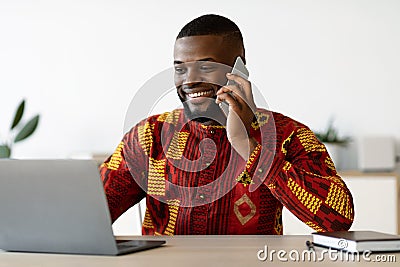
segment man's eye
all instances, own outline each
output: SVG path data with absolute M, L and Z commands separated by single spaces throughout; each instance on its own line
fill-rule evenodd
M 185 69 L 180 67 L 175 67 L 175 73 L 180 74 L 181 74 L 185 73 Z
M 215 67 L 214 66 L 204 65 L 200 67 L 200 70 L 207 72 L 210 72 L 215 70 Z

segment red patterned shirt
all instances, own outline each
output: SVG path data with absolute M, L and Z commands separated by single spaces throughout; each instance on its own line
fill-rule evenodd
M 113 155 L 104 162 L 100 169 L 111 214 L 113 221 L 133 205 L 146 198 L 146 211 L 142 229 L 143 234 L 151 235 L 206 234 L 282 234 L 282 209 L 283 205 L 307 225 L 318 231 L 348 230 L 352 223 L 354 214 L 352 196 L 344 183 L 337 173 L 324 145 L 320 143 L 310 129 L 302 124 L 281 114 L 260 109 L 256 113 L 257 120 L 252 125 L 250 135 L 256 138 L 259 144 L 246 162 L 232 149 L 223 126 L 205 126 L 198 122 L 186 121 L 183 110 L 176 110 L 147 118 L 139 123 L 126 134 Z

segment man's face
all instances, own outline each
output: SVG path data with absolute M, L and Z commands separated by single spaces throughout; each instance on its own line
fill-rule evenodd
M 233 64 L 237 56 L 242 54 L 235 49 L 232 49 L 222 36 L 206 35 L 202 36 L 196 36 L 184 37 L 176 40 L 174 51 L 175 84 L 177 91 L 179 97 L 184 104 L 186 111 L 191 118 L 199 117 L 208 118 L 213 118 L 220 115 L 221 111 L 215 102 L 216 94 L 220 87 L 227 83 L 226 73 L 230 72 Z

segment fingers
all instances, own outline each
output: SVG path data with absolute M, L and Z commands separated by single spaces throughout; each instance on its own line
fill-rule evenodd
M 229 106 L 234 107 L 238 105 L 237 99 L 228 92 L 222 92 L 218 94 L 217 95 L 216 104 L 219 104 L 225 101 Z
M 251 87 L 251 83 L 247 80 L 237 75 L 228 73 L 227 76 L 228 79 L 234 81 L 234 84 L 224 86 L 219 89 L 217 93 L 217 99 L 222 99 L 223 102 L 226 98 L 230 100 L 230 102 L 227 101 L 229 105 L 234 104 L 241 107 L 247 106 L 254 110 L 255 110 L 255 105 L 254 101 Z M 232 94 L 229 98 L 225 94 Z M 216 101 L 217 104 L 222 101 Z
M 240 76 L 235 74 L 227 73 L 226 76 L 228 79 L 229 80 L 234 81 L 234 82 L 244 95 L 247 100 L 252 102 L 253 100 L 253 96 L 252 92 L 251 83 L 246 79 Z
M 221 94 L 225 93 L 229 93 L 233 95 L 233 97 L 238 98 L 238 97 L 243 98 L 245 98 L 245 96 L 241 89 L 236 85 L 228 85 L 223 87 L 222 87 L 217 91 L 216 95 L 219 96 Z
M 227 73 L 226 77 L 227 75 L 228 80 L 234 81 L 234 83 L 229 85 L 226 85 L 222 87 L 218 90 L 217 95 L 219 94 L 226 93 L 234 93 L 235 96 L 240 96 L 240 98 L 247 98 L 247 93 L 246 95 L 245 91 L 251 91 L 251 86 L 250 82 L 243 78 L 239 76 L 233 74 Z
M 238 86 L 244 90 L 251 90 L 251 86 L 249 81 L 246 79 L 238 75 L 230 73 L 227 73 L 226 76 L 228 79 L 229 80 L 234 81 Z

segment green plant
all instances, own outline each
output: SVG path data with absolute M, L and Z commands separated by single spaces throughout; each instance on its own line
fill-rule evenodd
M 12 152 L 12 148 L 14 144 L 26 139 L 32 135 L 35 131 L 38 125 L 40 116 L 38 114 L 32 118 L 26 123 L 22 123 L 22 118 L 24 114 L 25 104 L 25 100 L 22 100 L 17 109 L 13 120 L 10 129 L 8 138 L 5 140 L 0 140 L 0 158 L 9 158 Z
M 351 140 L 349 137 L 340 137 L 337 130 L 335 128 L 333 124 L 334 120 L 332 119 L 330 119 L 328 123 L 328 126 L 325 131 L 321 132 L 315 132 L 315 134 L 320 141 L 326 143 L 334 143 L 338 144 L 345 145 Z

